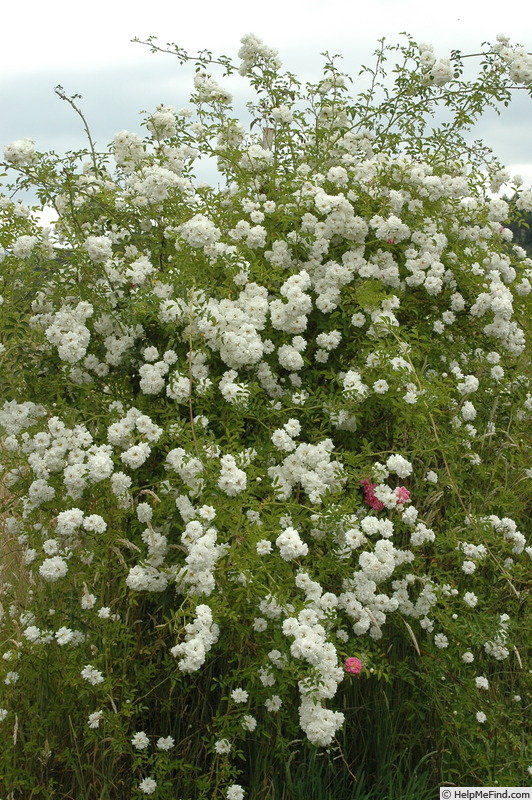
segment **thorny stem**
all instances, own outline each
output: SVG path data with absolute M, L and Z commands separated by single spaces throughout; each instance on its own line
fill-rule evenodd
M 359 782 L 358 781 L 357 777 L 352 771 L 343 753 L 340 743 L 335 736 L 335 742 L 338 748 L 340 756 L 349 774 L 355 783 Z
M 450 59 L 452 61 L 461 60 L 467 58 L 480 57 L 488 55 L 499 55 L 499 53 L 495 51 L 489 51 L 484 53 L 484 52 L 468 54 L 463 54 L 459 53 L 456 55 L 452 55 Z M 527 53 L 527 55 L 532 55 L 532 53 Z M 527 87 L 522 87 L 525 88 Z
M 172 43 L 167 43 L 165 48 L 155 44 L 156 36 L 151 36 L 146 40 L 142 40 L 137 37 L 133 38 L 130 42 L 141 44 L 149 47 L 152 53 L 160 52 L 169 54 L 177 57 L 181 64 L 193 61 L 197 63 L 217 65 L 224 67 L 226 70 L 226 74 L 230 74 L 236 70 L 236 66 L 231 63 L 229 59 L 221 59 L 213 58 L 211 53 L 208 50 L 200 51 L 194 56 L 189 54 L 183 49 Z
M 60 85 L 55 87 L 55 91 L 59 98 L 65 101 L 69 104 L 82 120 L 83 124 L 89 143 L 93 165 L 96 171 L 98 168 L 95 148 L 88 124 L 84 115 L 74 101 L 80 99 L 81 95 L 75 94 L 71 97 L 66 94 L 62 86 Z

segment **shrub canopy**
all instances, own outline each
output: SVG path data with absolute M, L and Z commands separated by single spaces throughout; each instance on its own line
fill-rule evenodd
M 75 153 L 39 153 L 29 139 L 6 145 L 3 165 L 16 172 L 16 188 L 31 188 L 60 215 L 51 232 L 37 227 L 31 209 L 4 196 L 0 231 L 4 404 L 0 411 L 6 536 L 19 555 L 6 561 L 3 594 L 1 753 L 8 797 L 206 797 L 274 796 L 263 748 L 282 761 L 293 757 L 294 739 L 339 755 L 349 798 L 368 732 L 340 742 L 342 728 L 362 719 L 364 697 L 376 705 L 385 685 L 403 686 L 395 709 L 431 769 L 433 782 L 525 785 L 528 762 L 521 734 L 526 679 L 526 592 L 532 552 L 524 536 L 530 492 L 530 301 L 532 262 L 512 240 L 508 216 L 532 211 L 532 193 L 515 182 L 512 205 L 495 193 L 511 178 L 480 143 L 468 144 L 468 132 L 487 106 L 507 105 L 513 91 L 532 84 L 532 58 L 502 36 L 480 56 L 479 77 L 465 80 L 459 52 L 444 60 L 409 38 L 394 48 L 381 41 L 366 89 L 352 97 L 349 79 L 327 55 L 321 81 L 306 85 L 282 69 L 277 52 L 252 35 L 243 37 L 239 65 L 206 52 L 191 56 L 174 45 L 163 48 L 197 67 L 189 107 L 160 106 L 145 120 L 146 136 L 120 131 L 107 152 Z M 240 73 L 255 92 L 249 127 L 235 116 L 231 96 L 211 72 Z M 195 163 L 214 156 L 220 174 L 218 187 L 195 180 Z M 76 101 L 57 89 L 83 118 Z

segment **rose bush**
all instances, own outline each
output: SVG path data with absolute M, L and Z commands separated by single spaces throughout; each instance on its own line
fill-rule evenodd
M 53 233 L 39 229 L 29 208 L 5 196 L 1 203 L 2 359 L 7 388 L 0 414 L 6 535 L 23 556 L 25 577 L 3 574 L 1 754 L 6 796 L 183 798 L 269 796 L 268 771 L 254 773 L 254 746 L 286 759 L 295 746 L 339 752 L 350 781 L 363 753 L 340 736 L 385 684 L 412 686 L 395 710 L 421 728 L 434 782 L 525 785 L 529 761 L 521 733 L 529 672 L 524 624 L 531 552 L 525 538 L 530 490 L 530 353 L 528 345 L 532 264 L 507 227 L 510 205 L 494 193 L 511 178 L 467 133 L 487 105 L 507 104 L 514 88 L 531 86 L 532 58 L 503 37 L 485 50 L 478 79 L 464 79 L 461 54 L 439 60 L 427 44 L 380 45 L 369 88 L 351 97 L 348 77 L 327 57 L 322 80 L 305 86 L 281 68 L 277 52 L 252 35 L 243 37 L 238 63 L 168 47 L 183 63 L 195 63 L 194 91 L 188 107 L 159 106 L 145 121 L 146 137 L 122 130 L 107 151 L 59 156 L 38 152 L 30 140 L 13 141 L 4 151 L 5 166 L 17 172 L 16 188 L 31 188 L 60 215 Z M 238 71 L 256 93 L 249 126 L 235 117 L 231 96 L 208 70 Z M 194 166 L 203 156 L 217 159 L 220 187 L 195 181 Z M 532 194 L 515 180 L 516 209 L 531 210 Z M 391 51 L 398 61 L 392 85 L 383 66 Z M 439 109 L 448 116 L 434 129 L 430 116 Z

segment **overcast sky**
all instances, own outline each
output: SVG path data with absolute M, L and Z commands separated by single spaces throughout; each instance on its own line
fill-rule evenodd
M 452 49 L 478 53 L 481 42 L 494 41 L 497 34 L 503 32 L 532 52 L 532 14 L 529 0 L 515 0 L 507 6 L 487 0 L 447 0 L 441 4 L 421 0 L 287 0 L 198 0 L 184 4 L 181 0 L 142 2 L 115 0 L 92 0 L 82 6 L 66 0 L 28 0 L 3 4 L 0 13 L 0 146 L 23 137 L 35 138 L 39 151 L 54 149 L 57 153 L 86 146 L 80 119 L 54 94 L 53 87 L 60 83 L 68 94 L 78 93 L 98 148 L 103 150 L 117 131 L 125 129 L 142 134 L 140 110 L 152 110 L 160 102 L 180 107 L 187 103 L 191 82 L 171 55 L 152 55 L 147 48 L 129 41 L 134 37 L 158 36 L 161 44 L 172 41 L 191 51 L 206 48 L 235 57 L 242 34 L 253 32 L 278 49 L 284 66 L 305 80 L 315 78 L 322 62 L 319 52 L 343 53 L 345 70 L 356 76 L 362 63 L 369 63 L 378 39 L 385 36 L 392 44 L 404 30 L 417 40 L 433 44 L 437 57 L 447 57 Z M 479 127 L 478 134 L 512 172 L 519 172 L 532 183 L 532 101 L 523 90 L 500 119 L 490 113 Z

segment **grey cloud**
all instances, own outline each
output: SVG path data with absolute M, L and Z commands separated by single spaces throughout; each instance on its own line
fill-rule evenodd
M 125 129 L 141 132 L 141 110 L 152 111 L 156 104 L 162 102 L 179 106 L 187 104 L 190 82 L 180 73 L 177 61 L 172 66 L 154 61 L 99 69 L 62 71 L 50 70 L 34 76 L 18 76 L 12 79 L 0 78 L 0 107 L 5 110 L 0 120 L 0 144 L 26 137 L 35 139 L 38 150 L 43 151 L 52 149 L 61 154 L 67 149 L 80 149 L 87 145 L 82 122 L 69 105 L 58 98 L 54 91 L 55 85 L 63 85 L 66 95 L 81 94 L 81 99 L 76 101 L 86 118 L 98 148 L 104 150 L 117 131 Z
M 517 90 L 508 108 L 502 108 L 501 115 L 497 115 L 493 109 L 489 109 L 478 122 L 473 132 L 473 137 L 482 139 L 485 144 L 493 150 L 493 155 L 505 164 L 532 163 L 532 141 L 531 137 L 532 117 L 532 100 L 526 91 Z

